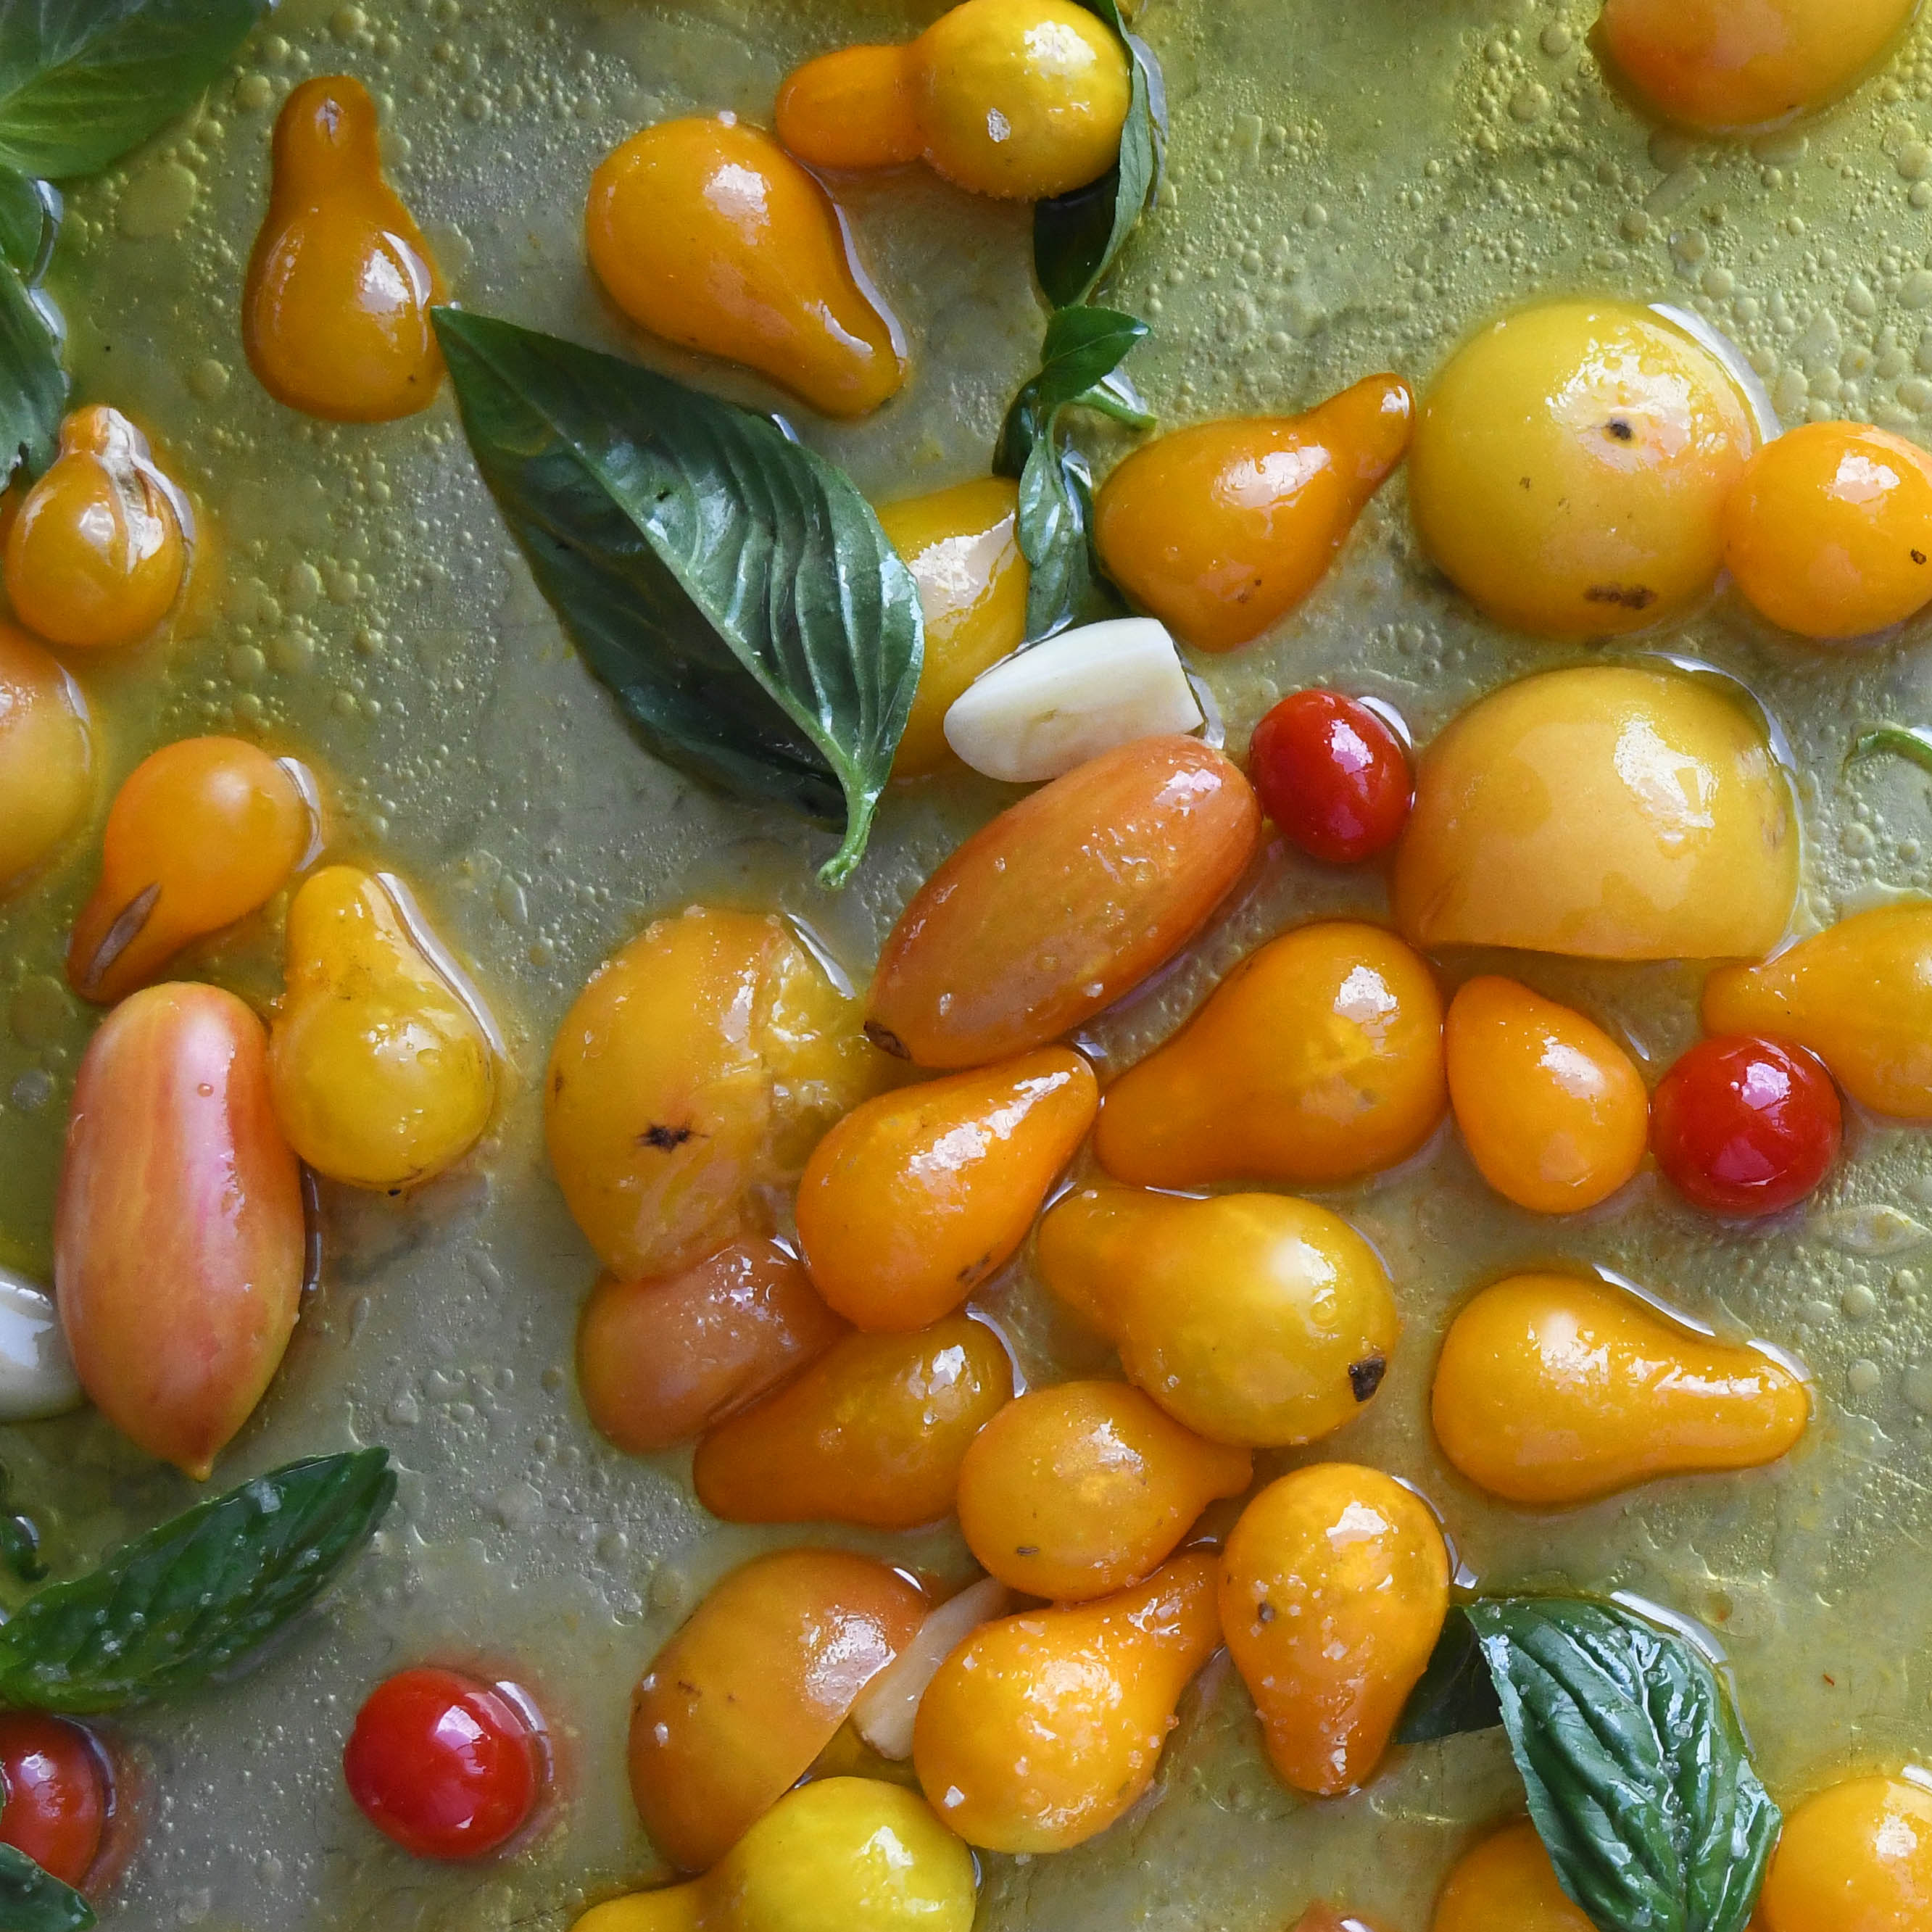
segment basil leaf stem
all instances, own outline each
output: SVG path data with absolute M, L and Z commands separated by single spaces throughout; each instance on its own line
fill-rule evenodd
M 197 1506 L 121 1547 L 93 1572 L 43 1588 L 0 1628 L 0 1700 L 13 1707 L 77 1714 L 100 1712 L 190 1690 L 240 1664 L 278 1631 L 313 1605 L 370 1536 L 393 1499 L 397 1483 L 385 1449 L 374 1448 L 292 1462 Z
M 844 473 L 790 436 L 781 426 L 628 362 L 480 316 L 442 308 L 434 317 L 473 454 L 544 594 L 593 673 L 612 691 L 649 750 L 690 775 L 752 802 L 782 804 L 845 833 L 820 876 L 842 884 L 861 858 L 917 685 L 925 643 L 919 590 L 866 501 Z
M 0 1925 L 8 1932 L 86 1932 L 98 1923 L 94 1911 L 83 1896 L 44 1870 L 28 1856 L 10 1845 L 0 1844 Z
M 48 1569 L 40 1555 L 40 1535 L 37 1525 L 28 1515 L 9 1510 L 12 1478 L 4 1466 L 0 1466 L 0 1559 L 22 1582 L 34 1582 L 44 1579 Z
M 1855 741 L 1846 763 L 1859 760 L 1874 755 L 1892 754 L 1901 757 L 1932 773 L 1932 731 L 1924 728 L 1888 724 L 1875 728 L 1860 735 Z
M 1078 0 L 1117 33 L 1130 58 L 1132 92 L 1118 162 L 1099 182 L 1036 206 L 1034 234 L 1035 268 L 1042 289 L 1054 306 L 1062 309 L 1085 303 L 1112 266 L 1144 213 L 1156 203 L 1164 169 L 1168 122 L 1166 88 L 1159 61 L 1146 43 L 1130 32 L 1117 0 Z
M 61 179 L 94 173 L 143 142 L 184 112 L 225 68 L 269 9 L 272 0 L 0 0 L 0 164 L 26 176 Z

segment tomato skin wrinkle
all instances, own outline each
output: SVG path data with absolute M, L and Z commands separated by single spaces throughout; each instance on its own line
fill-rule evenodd
M 345 1780 L 359 1808 L 376 1828 L 415 1856 L 446 1862 L 480 1858 L 500 1847 L 521 1829 L 536 1808 L 543 1777 L 540 1747 L 529 1720 L 513 1700 L 496 1688 L 454 1672 L 429 1667 L 403 1671 L 376 1687 L 360 1711 L 343 1758 Z
M 1834 1165 L 1843 1142 L 1842 1108 L 1835 1086 L 1822 1064 L 1807 1050 L 1768 1036 L 1740 1036 L 1704 1040 L 1683 1056 L 1664 1077 L 1653 1102 L 1652 1142 L 1660 1166 L 1681 1194 L 1711 1213 L 1736 1216 L 1759 1216 L 1781 1211 L 1812 1192 Z
M 1406 750 L 1394 730 L 1366 705 L 1333 692 L 1310 688 L 1286 697 L 1263 718 L 1251 740 L 1250 776 L 1265 813 L 1296 846 L 1316 859 L 1332 864 L 1358 863 L 1388 849 L 1400 834 L 1412 804 L 1414 785 Z

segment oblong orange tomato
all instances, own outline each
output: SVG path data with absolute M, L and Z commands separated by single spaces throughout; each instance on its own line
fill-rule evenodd
M 863 1330 L 914 1332 L 951 1313 L 1018 1250 L 1045 1197 L 1091 1126 L 1098 1106 L 1097 1082 L 1082 1056 L 1061 1048 L 887 1094 L 865 1104 L 832 1129 L 808 1161 L 796 1204 L 799 1232 L 813 1281 L 830 1306 Z
M 618 1447 L 633 1454 L 646 1454 L 687 1441 L 761 1397 L 848 1332 L 814 1290 L 801 1263 L 773 1241 L 742 1240 L 730 1244 L 690 1269 L 665 1280 L 620 1282 L 607 1275 L 595 1286 L 580 1316 L 576 1348 L 579 1388 L 593 1425 Z
M 163 984 L 134 994 L 111 1012 L 88 1046 L 76 1081 L 56 1208 L 56 1290 L 66 1336 L 82 1387 L 104 1415 L 140 1446 L 200 1480 L 257 1405 L 279 1365 L 296 1324 L 304 1278 L 305 1226 L 298 1165 L 276 1124 L 268 1088 L 266 1033 L 253 1011 L 230 994 L 203 984 Z
M 1195 937 L 1241 877 L 1259 842 L 1261 812 L 1246 778 L 1223 754 L 1194 739 L 1163 735 L 1138 740 L 1090 760 L 1008 809 L 955 852 L 913 899 L 887 942 L 873 984 L 867 1030 L 876 1042 L 923 1066 L 946 1070 L 984 1065 L 1048 1044 L 1139 985 Z
M 682 1870 L 707 1870 L 803 1774 L 841 1727 L 860 1693 L 916 1634 L 930 1606 L 921 1592 L 902 1575 L 872 1560 L 844 1552 L 800 1550 L 758 1558 L 727 1575 L 653 1659 L 633 1694 L 628 1747 L 629 1782 L 639 1816 L 661 1852 Z
M 848 1336 L 766 1400 L 730 1418 L 700 1442 L 692 1469 L 698 1497 L 707 1509 L 728 1521 L 759 1522 L 836 1521 L 884 1529 L 907 1530 L 937 1521 L 953 1509 L 961 1466 L 974 1438 L 1013 1395 L 1012 1364 L 998 1336 L 982 1322 L 955 1316 L 915 1336 Z

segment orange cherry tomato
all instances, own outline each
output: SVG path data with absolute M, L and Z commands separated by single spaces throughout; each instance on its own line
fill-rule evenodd
M 763 1522 L 838 1521 L 885 1529 L 911 1529 L 940 1520 L 952 1510 L 962 1462 L 974 1438 L 1013 1395 L 1012 1364 L 998 1336 L 985 1324 L 957 1315 L 915 1335 L 848 1336 L 765 1401 L 730 1418 L 701 1441 L 692 1472 L 699 1498 L 713 1514 L 730 1521 Z
M 576 1349 L 579 1388 L 593 1424 L 618 1448 L 644 1455 L 689 1440 L 757 1400 L 832 1345 L 847 1330 L 815 1292 L 802 1264 L 775 1243 L 748 1240 L 731 1243 L 683 1273 L 664 1280 L 622 1282 L 606 1276 L 595 1287 L 580 1317 Z
M 1017 1252 L 1048 1193 L 1091 1126 L 1099 1103 L 1097 1083 L 1088 1063 L 1070 1050 L 1049 1048 L 1016 1060 L 890 1093 L 867 1102 L 833 1127 L 814 1152 L 800 1186 L 796 1210 L 800 1234 L 813 1281 L 833 1310 L 866 1331 L 913 1332 L 950 1314 Z
M 880 1046 L 934 1069 L 980 1066 L 1032 1050 L 1059 1037 L 1143 982 L 1196 935 L 1240 878 L 1258 844 L 1261 816 L 1247 781 L 1220 753 L 1191 738 L 1158 736 L 1136 741 L 1089 761 L 1010 808 L 954 853 L 914 898 L 888 940 L 873 985 L 867 1030 Z
M 728 1574 L 654 1658 L 633 1695 L 629 1742 L 629 1782 L 639 1814 L 660 1851 L 682 1870 L 706 1870 L 806 1772 L 841 1727 L 860 1693 L 916 1634 L 930 1606 L 915 1586 L 882 1564 L 838 1552 L 798 1550 L 758 1558 Z

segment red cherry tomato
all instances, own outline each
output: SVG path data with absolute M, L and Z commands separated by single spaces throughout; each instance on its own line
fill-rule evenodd
M 362 1706 L 344 1755 L 344 1778 L 357 1804 L 376 1827 L 416 1856 L 443 1860 L 472 1859 L 496 1850 L 520 1830 L 536 1805 L 542 1778 L 542 1755 L 530 1722 L 511 1700 L 492 1686 L 444 1669 L 417 1668 L 401 1672 L 378 1686 Z
M 96 1862 L 109 1809 L 110 1784 L 105 1756 L 90 1733 L 77 1724 L 44 1714 L 22 1712 L 0 1716 L 0 1778 L 4 1778 L 4 1804 L 0 1810 L 0 1840 L 26 1854 L 64 1883 L 78 1888 Z
M 1837 1090 L 1822 1064 L 1804 1049 L 1768 1037 L 1735 1036 L 1705 1040 L 1677 1060 L 1656 1090 L 1651 1118 L 1652 1148 L 1666 1176 L 1689 1200 L 1716 1214 L 1754 1216 L 1776 1213 L 1805 1197 L 1820 1184 L 1838 1156 L 1842 1141 L 1842 1111 Z
M 1383 851 L 1400 836 L 1413 801 L 1413 778 L 1406 748 L 1391 728 L 1366 705 L 1329 691 L 1309 689 L 1293 694 L 1276 704 L 1257 727 L 1250 744 L 1250 775 L 1264 810 L 1292 842 L 1312 857 L 1332 863 L 1355 863 Z

